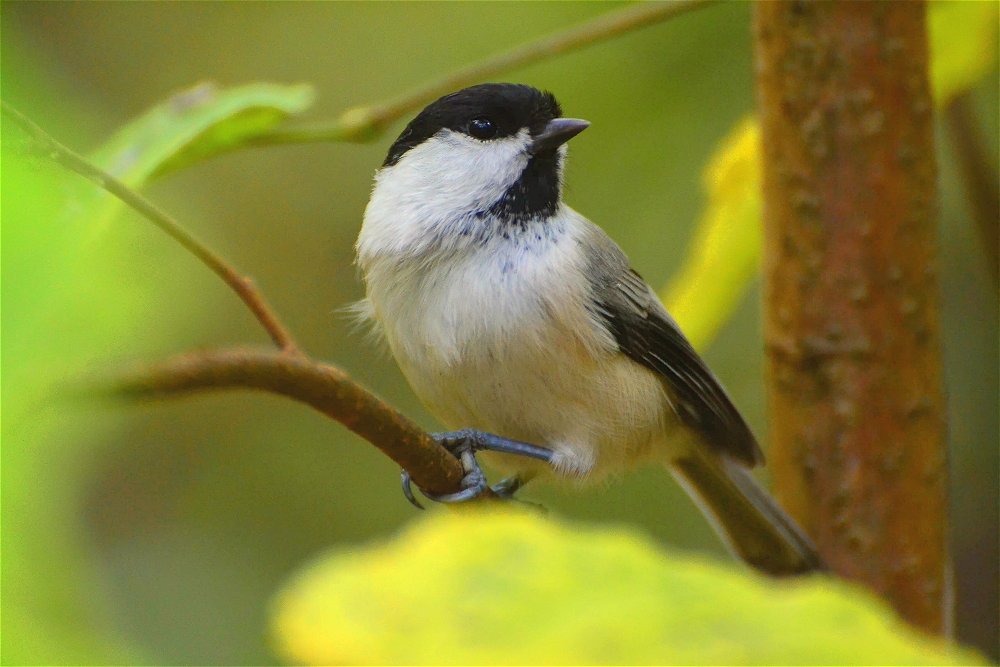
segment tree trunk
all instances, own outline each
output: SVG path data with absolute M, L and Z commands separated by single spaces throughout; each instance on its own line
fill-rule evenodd
M 756 4 L 754 19 L 757 92 L 763 139 L 765 336 L 768 352 L 772 467 L 778 498 L 811 535 L 832 569 L 844 577 L 862 582 L 889 600 L 905 619 L 937 634 L 949 631 L 950 577 L 947 549 L 947 461 L 936 267 L 936 178 L 924 3 L 920 2 L 799 2 L 783 0 Z

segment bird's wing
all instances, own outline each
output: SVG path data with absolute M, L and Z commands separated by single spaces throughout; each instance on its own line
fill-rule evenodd
M 624 254 L 604 232 L 595 226 L 593 231 L 600 236 L 592 239 L 600 250 L 590 262 L 589 273 L 592 297 L 591 306 L 593 313 L 610 331 L 622 353 L 664 378 L 678 416 L 690 428 L 700 433 L 705 441 L 719 452 L 752 467 L 763 462 L 763 455 L 753 434 L 717 379 L 684 336 L 657 296 L 640 275 L 631 269 Z

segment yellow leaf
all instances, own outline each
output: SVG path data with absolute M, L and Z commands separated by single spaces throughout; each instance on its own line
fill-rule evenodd
M 759 158 L 759 129 L 753 118 L 747 117 L 722 142 L 704 172 L 703 181 L 708 198 L 708 203 L 697 225 L 682 267 L 664 290 L 663 298 L 666 305 L 696 349 L 705 347 L 732 313 L 757 270 L 761 244 L 761 206 Z
M 626 529 L 582 528 L 504 507 L 478 507 L 438 513 L 416 522 L 391 542 L 331 553 L 303 571 L 275 599 L 272 627 L 279 653 L 291 661 L 312 664 L 529 664 L 723 664 L 952 664 L 980 660 L 975 655 L 918 635 L 903 624 L 881 603 L 860 589 L 823 577 L 780 582 L 692 557 L 665 552 L 643 537 Z
M 956 95 L 968 90 L 997 67 L 997 37 L 1000 5 L 995 2 L 947 1 L 939 0 L 928 4 L 928 29 L 932 56 L 930 78 L 935 101 L 938 106 L 945 106 Z

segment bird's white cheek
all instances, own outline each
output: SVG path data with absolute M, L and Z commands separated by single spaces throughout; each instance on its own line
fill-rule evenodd
M 444 240 L 454 244 L 459 234 L 455 227 L 477 212 L 486 209 L 503 195 L 520 176 L 529 159 L 525 149 L 528 139 L 519 135 L 489 142 L 481 142 L 455 132 L 445 131 L 408 151 L 396 165 L 383 169 L 377 174 L 358 244 L 359 258 L 364 265 L 366 256 L 423 251 Z
M 514 137 L 483 143 L 461 134 L 446 131 L 406 153 L 396 166 L 379 178 L 379 182 L 398 181 L 407 185 L 410 192 L 434 213 L 464 214 L 492 204 L 517 180 L 527 163 L 528 157 L 524 150 L 525 140 Z

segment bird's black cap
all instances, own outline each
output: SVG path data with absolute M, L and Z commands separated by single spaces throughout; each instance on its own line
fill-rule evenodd
M 466 133 L 472 120 L 488 117 L 496 126 L 496 137 L 511 136 L 526 126 L 533 135 L 541 133 L 550 121 L 561 116 L 561 109 L 553 94 L 526 85 L 503 83 L 488 83 L 469 87 L 445 96 L 430 104 L 413 119 L 390 148 L 383 167 L 396 164 L 406 152 L 444 128 Z

